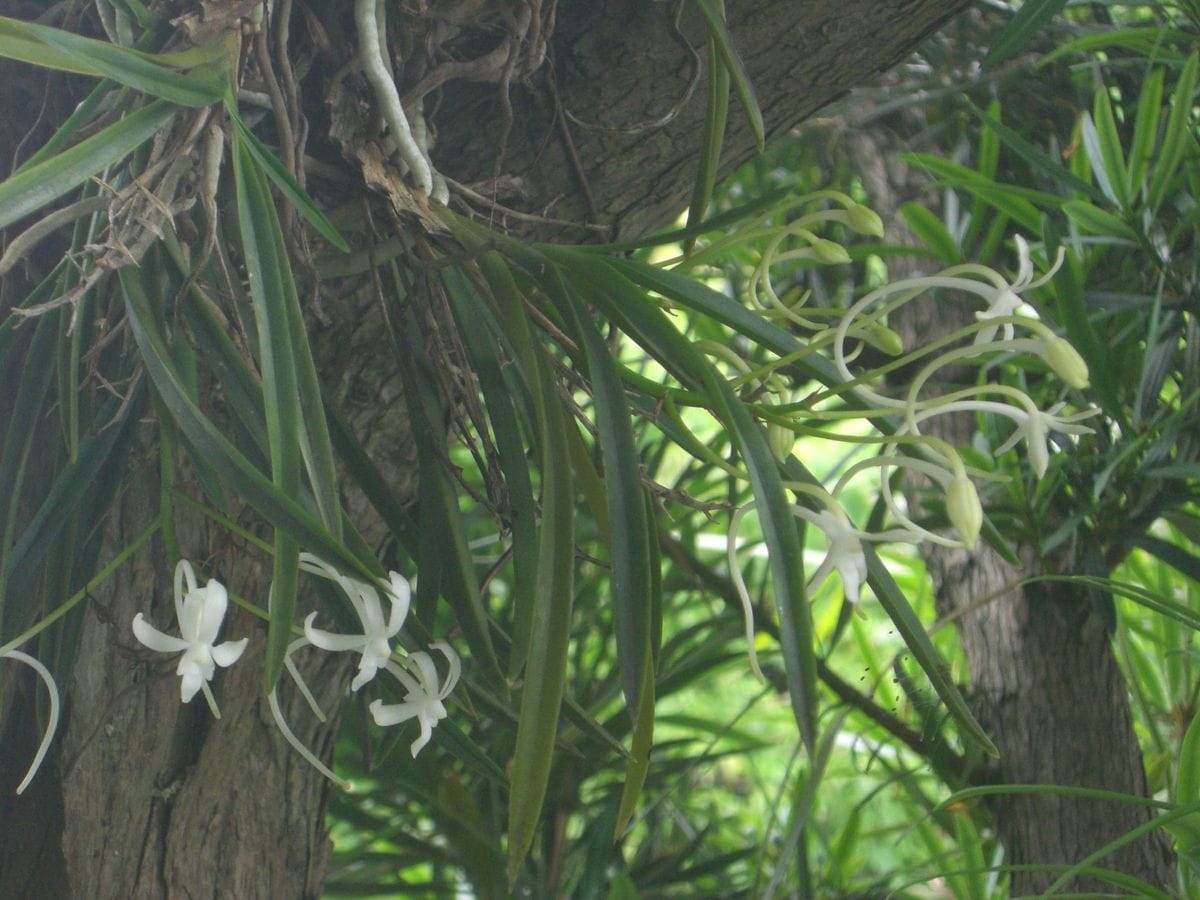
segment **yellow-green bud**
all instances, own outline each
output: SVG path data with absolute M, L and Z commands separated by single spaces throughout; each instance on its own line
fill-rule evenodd
M 819 261 L 826 264 L 837 264 L 848 263 L 852 260 L 843 246 L 827 239 L 818 238 L 810 244 L 814 254 Z
M 772 422 L 767 425 L 767 439 L 769 448 L 778 461 L 783 462 L 791 452 L 795 442 L 795 435 L 793 431 L 785 426 Z
M 882 352 L 890 356 L 898 356 L 905 350 L 899 333 L 882 323 L 876 322 L 869 329 L 866 336 L 868 342 Z
M 952 478 L 946 490 L 945 502 L 947 514 L 950 522 L 958 532 L 964 546 L 969 549 L 974 549 L 982 527 L 983 515 L 981 504 L 974 485 L 965 475 L 960 473 Z
M 1051 336 L 1043 341 L 1041 355 L 1054 372 L 1069 386 L 1076 389 L 1087 388 L 1089 381 L 1089 376 L 1087 364 L 1071 344 L 1061 337 Z
M 854 204 L 846 209 L 847 221 L 851 228 L 861 234 L 882 238 L 884 234 L 884 229 L 882 221 L 878 214 L 871 209 L 861 204 Z

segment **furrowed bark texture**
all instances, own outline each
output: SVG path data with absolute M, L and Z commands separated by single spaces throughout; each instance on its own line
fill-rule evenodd
M 1001 753 L 969 777 L 974 784 L 1035 784 L 1094 788 L 1147 797 L 1147 782 L 1131 716 L 1128 688 L 1116 661 L 1107 632 L 1091 602 L 1078 588 L 1055 584 L 1014 587 L 1022 579 L 1046 573 L 1029 553 L 1025 568 L 1016 570 L 981 542 L 975 552 L 925 545 L 922 552 L 933 580 L 939 616 L 957 615 L 955 623 L 969 666 L 973 710 Z M 1152 811 L 1129 803 L 1101 802 L 1059 795 L 1011 794 L 986 798 L 1007 865 L 1072 865 L 1152 818 Z M 896 134 L 878 126 L 855 134 L 847 144 L 874 207 L 885 220 L 887 242 L 917 244 L 898 213 L 900 203 L 921 196 L 927 184 L 898 158 L 904 143 Z M 927 343 L 973 322 L 974 305 L 921 300 L 903 306 L 888 319 L 909 348 Z M 1175 887 L 1174 858 L 1165 832 L 1158 830 L 1098 861 L 1093 865 L 1130 874 L 1167 891 Z M 959 446 L 970 446 L 974 419 L 969 415 L 932 417 L 922 430 Z M 1060 871 L 1013 872 L 1010 885 L 1014 897 L 1040 893 L 1057 879 Z M 1116 889 L 1109 881 L 1079 877 L 1065 891 L 1113 893 Z M 917 274 L 915 266 L 900 260 L 888 263 L 892 279 Z
M 263 628 L 248 614 L 231 610 L 221 639 L 252 638 L 245 657 L 215 681 L 223 719 L 214 721 L 200 698 L 181 706 L 174 659 L 143 652 L 128 627 L 137 611 L 165 630 L 173 630 L 170 565 L 163 543 L 155 538 L 87 603 L 75 671 L 64 687 L 65 719 L 59 745 L 35 787 L 44 801 L 7 804 L 0 831 L 0 895 L 7 897 L 316 897 L 330 851 L 323 820 L 328 784 L 284 743 L 271 720 L 262 693 Z M 663 126 L 646 124 L 667 114 L 688 93 L 693 55 L 671 35 L 671 3 L 561 3 L 546 65 L 510 91 L 511 120 L 496 84 L 448 84 L 437 105 L 435 162 L 445 173 L 516 210 L 569 222 L 568 228 L 495 214 L 495 222 L 525 236 L 583 238 L 636 236 L 675 217 L 686 204 L 695 170 L 703 110 L 702 85 Z M 726 4 L 734 40 L 757 90 L 769 135 L 780 134 L 837 96 L 900 60 L 917 41 L 966 4 L 965 0 L 732 0 Z M 384 327 L 345 304 L 347 289 L 324 284 L 321 300 L 333 325 L 312 324 L 321 378 L 352 416 L 352 426 L 400 491 L 411 491 L 411 460 L 392 344 Z M 355 81 L 341 110 L 324 106 L 336 77 L 357 79 L 348 3 L 296 5 L 292 33 L 311 32 L 317 58 L 300 85 L 313 157 L 308 185 L 316 196 L 361 210 L 365 195 L 358 166 L 340 156 L 327 128 L 344 111 L 354 126 L 374 116 L 364 85 Z M 269 577 L 249 552 L 181 507 L 175 517 L 180 551 L 235 592 L 265 605 Z M 157 434 L 147 425 L 110 521 L 105 562 L 158 515 Z M 343 697 L 352 655 L 299 654 L 297 661 L 327 712 Z M 284 677 L 281 689 L 285 714 L 301 741 L 328 760 L 337 718 L 321 726 Z M 29 691 L 4 694 L 3 733 L 26 735 L 5 748 L 31 747 Z M 754 148 L 744 115 L 733 105 L 723 170 L 746 159 Z M 15 91 L 0 98 L 15 143 L 37 114 L 38 104 Z M 683 40 L 703 50 L 702 29 L 685 15 Z M 22 295 L 16 271 L 0 293 L 10 303 Z M 25 760 L 5 758 L 5 784 L 13 767 L 23 773 Z M 34 14 L 25 6 L 0 2 L 0 12 Z M 41 259 L 30 270 L 45 271 L 53 260 Z M 348 499 L 356 518 L 362 502 Z
M 502 166 L 522 195 L 501 202 L 569 221 L 601 224 L 617 239 L 633 238 L 675 217 L 687 202 L 695 175 L 697 144 L 704 116 L 703 81 L 667 124 L 655 127 L 687 93 L 692 73 L 691 53 L 673 39 L 670 26 L 673 4 L 623 0 L 597 4 L 560 4 L 554 38 L 552 83 L 513 90 L 514 120 Z M 918 41 L 968 5 L 960 0 L 764 0 L 726 3 L 729 27 L 758 95 L 768 137 L 782 134 L 845 92 L 898 64 Z M 436 118 L 440 132 L 433 160 L 461 182 L 490 180 L 504 120 L 494 87 L 452 86 Z M 745 114 L 732 98 L 721 171 L 728 172 L 753 154 L 753 140 Z M 704 55 L 703 26 L 685 16 L 682 28 L 686 41 Z

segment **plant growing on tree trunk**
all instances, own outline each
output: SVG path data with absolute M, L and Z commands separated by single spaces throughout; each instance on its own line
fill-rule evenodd
M 935 369 L 996 354 L 1035 353 L 1072 389 L 1085 387 L 1087 365 L 1050 325 L 1019 314 L 1019 292 L 1039 288 L 1023 242 L 1015 280 L 973 264 L 876 287 L 849 308 L 822 309 L 777 289 L 780 264 L 817 268 L 846 263 L 848 232 L 879 235 L 880 219 L 845 193 L 779 194 L 705 222 L 720 159 L 738 158 L 906 48 L 961 3 L 880 4 L 682 3 L 559 9 L 553 0 L 409 7 L 377 0 L 294 8 L 287 0 L 179 10 L 99 0 L 94 20 L 65 4 L 54 27 L 0 19 L 0 55 L 91 79 L 0 189 L 0 222 L 17 230 L 1 261 L 0 368 L 22 377 L 4 401 L 0 483 L 8 500 L 0 558 L 0 655 L 48 661 L 69 701 L 64 734 L 37 794 L 3 812 L 43 842 L 8 868 L 16 891 L 37 871 L 65 894 L 211 892 L 315 897 L 326 874 L 325 782 L 341 715 L 358 724 L 352 788 L 373 793 L 352 815 L 418 802 L 439 833 L 421 845 L 437 889 L 592 895 L 605 883 L 654 883 L 636 858 L 664 834 L 645 801 L 655 762 L 656 701 L 678 689 L 674 671 L 712 667 L 663 586 L 678 516 L 754 508 L 767 553 L 773 604 L 757 608 L 743 583 L 739 599 L 779 644 L 774 653 L 816 788 L 841 724 L 822 729 L 819 679 L 846 697 L 819 651 L 807 595 L 835 568 L 852 602 L 864 577 L 957 725 L 965 749 L 993 750 L 905 598 L 867 544 L 880 537 L 974 545 L 983 525 L 974 460 L 930 427 L 943 412 L 993 413 L 1012 423 L 997 455 L 1023 440 L 1038 478 L 1057 467 L 1046 443 L 1054 432 L 1082 438 L 1087 427 L 1014 386 L 972 388 L 936 401 L 919 395 Z M 956 349 L 902 343 L 887 319 L 930 287 L 969 292 L 987 304 Z M 881 452 L 826 488 L 788 452 L 791 435 L 850 418 L 872 420 Z M 233 634 L 253 633 L 248 644 L 218 643 L 215 581 L 177 597 L 181 638 L 161 634 L 135 616 L 161 595 L 157 579 L 187 554 L 234 592 Z M 651 243 L 685 248 L 678 264 L 649 264 L 630 243 L 590 246 L 530 242 L 547 236 L 630 241 L 674 214 L 691 189 L 690 226 Z M 748 305 L 707 286 L 699 276 L 733 246 L 759 254 Z M 839 502 L 846 480 L 878 473 L 891 529 L 858 528 Z M 890 396 L 855 358 L 869 348 L 907 361 L 938 352 L 905 396 Z M 176 653 L 185 699 L 215 684 L 223 718 L 191 712 L 132 640 Z M 725 497 L 675 489 L 655 476 L 666 451 L 729 480 Z M 919 472 L 940 485 L 932 518 L 956 527 L 952 538 L 890 494 L 896 470 Z M 37 708 L 15 691 L 3 706 L 5 744 L 20 749 Z M 830 551 L 809 586 L 797 520 L 823 531 Z M 362 714 L 409 733 L 375 743 Z M 863 694 L 852 701 L 875 722 L 891 721 Z M 587 833 L 576 841 L 565 823 L 584 808 Z M 504 548 L 488 565 L 475 558 L 481 540 Z M 818 391 L 796 399 L 781 372 Z

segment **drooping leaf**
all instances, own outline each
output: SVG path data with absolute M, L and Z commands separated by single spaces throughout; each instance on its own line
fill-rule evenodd
M 164 128 L 180 110 L 165 101 L 159 100 L 139 109 L 65 151 L 23 169 L 0 184 L 0 227 L 5 227 L 42 208 L 108 167 L 117 163 Z
M 708 33 L 714 41 L 718 52 L 732 80 L 735 92 L 749 121 L 758 150 L 762 151 L 765 141 L 765 129 L 760 108 L 751 81 L 742 61 L 735 48 L 726 24 L 722 0 L 694 0 L 704 18 Z

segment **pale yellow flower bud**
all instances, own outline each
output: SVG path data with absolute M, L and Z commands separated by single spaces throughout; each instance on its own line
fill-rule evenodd
M 871 326 L 866 336 L 868 342 L 882 352 L 890 356 L 897 356 L 904 352 L 903 342 L 900 336 L 896 331 L 885 325 L 877 322 Z
M 781 462 L 785 460 L 791 452 L 795 442 L 795 435 L 793 431 L 785 426 L 773 422 L 768 424 L 767 431 L 767 439 L 769 448 L 777 460 Z
M 827 239 L 817 238 L 810 246 L 819 262 L 829 264 L 841 264 L 851 262 L 850 257 L 843 246 Z
M 1087 364 L 1071 344 L 1061 337 L 1051 336 L 1043 341 L 1041 355 L 1057 375 L 1072 388 L 1081 389 L 1088 387 L 1089 377 Z
M 974 485 L 965 475 L 960 473 L 951 480 L 946 491 L 945 503 L 948 518 L 959 534 L 964 546 L 971 550 L 975 547 L 982 527 L 983 513 L 980 501 Z
M 851 228 L 859 233 L 881 238 L 885 235 L 882 221 L 878 214 L 868 207 L 861 204 L 855 204 L 846 209 L 847 221 Z

